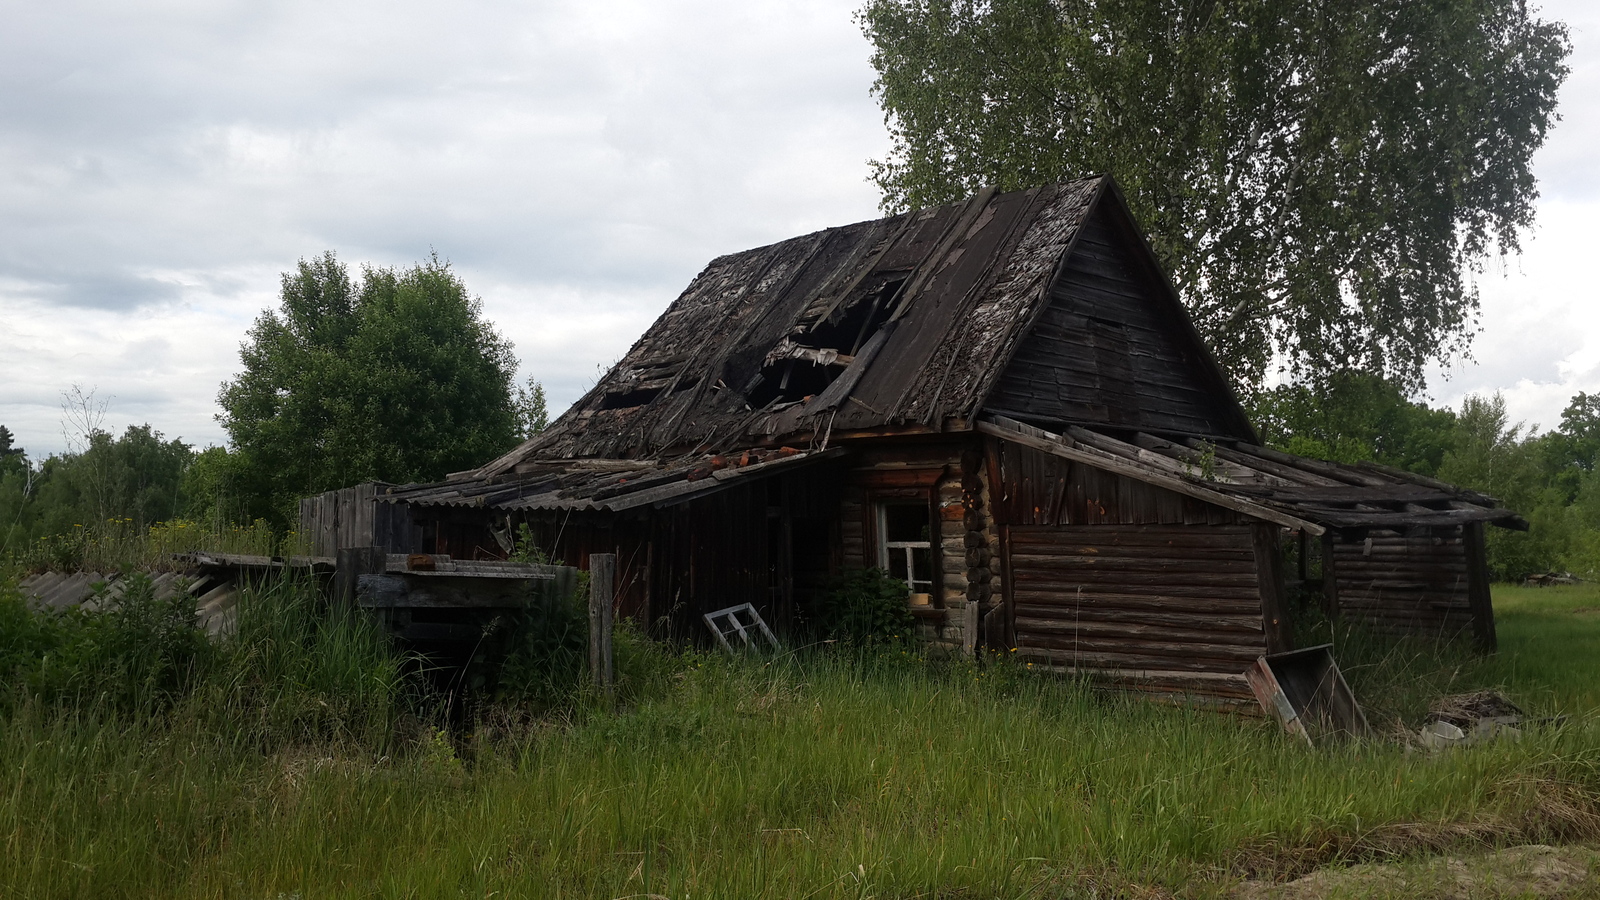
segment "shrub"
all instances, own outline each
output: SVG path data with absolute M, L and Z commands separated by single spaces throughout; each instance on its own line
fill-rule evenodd
M 905 583 L 892 577 L 880 568 L 848 572 L 836 580 L 822 600 L 819 624 L 828 637 L 860 643 L 874 643 L 909 639 L 914 633 L 914 621 L 909 608 L 909 589 Z
M 581 686 L 587 667 L 588 630 L 587 604 L 588 586 L 587 573 L 581 573 L 577 589 L 568 596 L 534 598 L 506 622 L 498 672 L 487 677 L 484 686 L 504 699 L 516 699 L 545 704 L 560 702 L 570 697 Z
M 42 700 L 131 711 L 163 707 L 189 692 L 216 659 L 215 649 L 196 623 L 192 597 L 181 590 L 168 597 L 157 597 L 150 576 L 138 572 L 123 580 L 118 595 L 100 586 L 84 604 L 57 612 L 30 612 L 17 591 L 8 589 L 0 600 L 0 662 L 6 682 Z

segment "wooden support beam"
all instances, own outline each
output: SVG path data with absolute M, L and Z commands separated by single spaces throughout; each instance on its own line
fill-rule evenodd
M 1324 611 L 1331 620 L 1339 616 L 1339 606 L 1338 587 L 1335 566 L 1334 542 L 1335 537 L 1333 532 L 1324 532 L 1321 541 L 1321 563 Z
M 1475 643 L 1485 652 L 1495 652 L 1497 648 L 1497 635 L 1491 597 L 1484 528 L 1482 522 L 1474 522 L 1463 527 L 1463 536 L 1468 568 L 1468 598 L 1472 616 Z
M 617 558 L 615 554 L 602 553 L 589 555 L 591 578 L 590 582 L 589 615 L 590 637 L 589 660 L 594 686 L 608 694 L 612 691 L 614 681 L 612 643 L 612 623 L 616 582 Z
M 1252 525 L 1252 532 L 1256 569 L 1262 606 L 1262 622 L 1269 654 L 1285 652 L 1293 648 L 1294 641 L 1289 606 L 1287 601 L 1279 539 L 1278 527 L 1269 523 L 1259 522 Z
M 447 609 L 514 609 L 526 606 L 530 597 L 529 586 L 535 579 L 488 578 L 448 575 L 423 575 L 419 573 L 397 573 L 393 574 L 362 574 L 357 576 L 356 601 L 360 607 L 374 609 L 436 608 Z

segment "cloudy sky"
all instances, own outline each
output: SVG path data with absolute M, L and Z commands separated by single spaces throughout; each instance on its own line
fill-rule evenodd
M 279 273 L 328 248 L 352 264 L 404 265 L 436 251 L 456 266 L 558 410 L 573 400 L 654 318 L 710 257 L 878 214 L 865 163 L 888 149 L 881 116 L 870 96 L 869 48 L 850 17 L 859 0 L 647 2 L 209 2 L 0 3 L 0 298 L 0 420 L 36 458 L 62 448 L 60 395 L 75 383 L 109 401 L 107 426 L 146 422 L 195 444 L 222 443 L 214 395 L 236 368 L 239 343 L 254 317 L 275 301 Z M 1536 161 L 1543 195 L 1538 228 L 1519 257 L 1483 276 L 1484 320 L 1472 360 L 1436 377 L 1431 398 L 1454 404 L 1467 392 L 1503 390 L 1516 417 L 1552 425 L 1572 392 L 1600 390 L 1600 312 L 1584 265 L 1600 232 L 1600 180 L 1588 149 L 1600 141 L 1600 12 L 1580 0 L 1543 5 L 1574 28 L 1574 72 L 1562 96 L 1563 120 Z

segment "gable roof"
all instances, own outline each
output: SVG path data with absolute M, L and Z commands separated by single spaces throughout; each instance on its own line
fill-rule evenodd
M 863 432 L 898 433 L 970 430 L 983 404 L 1030 329 L 1050 304 L 1050 291 L 1092 211 L 1102 208 L 1131 224 L 1125 204 L 1110 178 L 1102 176 L 1011 193 L 983 192 L 965 201 L 830 229 L 713 260 L 612 369 L 545 432 L 472 474 L 489 478 L 541 459 L 642 459 Z M 1226 410 L 1229 437 L 1253 437 L 1244 414 L 1163 275 L 1162 321 L 1204 366 L 1203 378 Z M 1134 252 L 1159 273 L 1152 252 L 1133 227 Z
M 1264 448 L 1109 176 L 1006 194 L 985 191 L 963 202 L 834 228 L 713 260 L 601 381 L 543 433 L 489 464 L 438 484 L 393 488 L 382 499 L 416 505 L 613 512 L 681 503 L 738 483 L 837 457 L 839 438 L 974 430 L 1314 534 L 1324 529 L 1486 523 L 1525 529 L 1526 523 L 1490 498 L 1403 472 L 1301 459 Z

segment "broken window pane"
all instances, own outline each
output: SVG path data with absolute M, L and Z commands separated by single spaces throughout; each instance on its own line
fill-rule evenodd
M 879 563 L 893 577 L 905 582 L 913 594 L 931 594 L 933 586 L 932 530 L 928 504 L 924 502 L 892 502 L 879 504 Z

